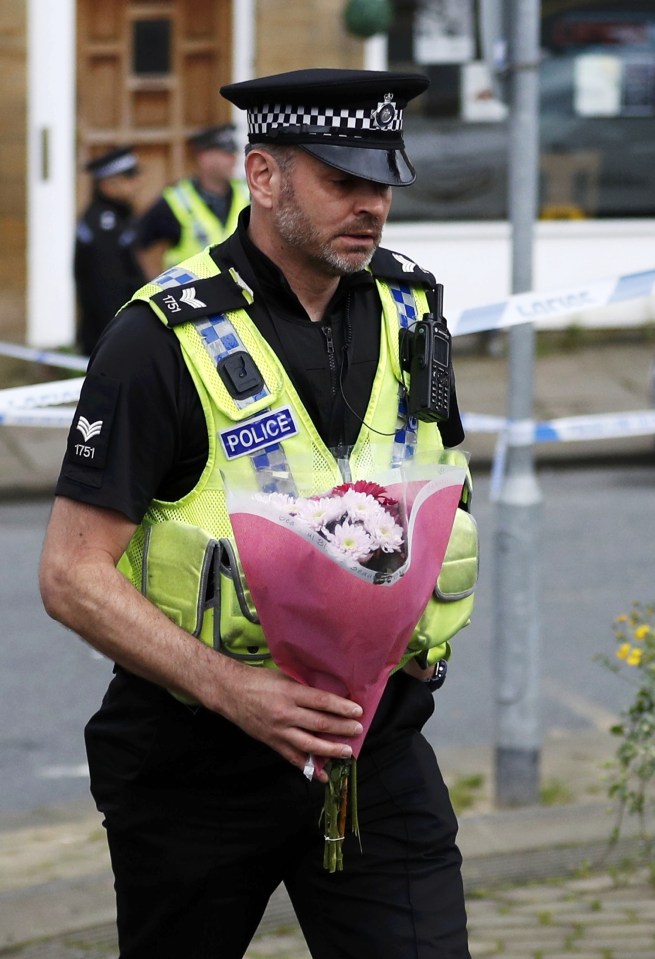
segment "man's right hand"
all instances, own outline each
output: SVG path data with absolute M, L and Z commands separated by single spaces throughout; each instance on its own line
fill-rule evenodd
M 303 770 L 309 755 L 327 758 L 348 758 L 353 754 L 348 740 L 361 734 L 362 709 L 358 704 L 331 693 L 301 684 L 277 670 L 249 666 L 229 660 L 220 664 L 220 693 L 211 692 L 203 701 L 208 708 L 221 713 L 254 738 L 265 743 L 294 765 Z M 317 773 L 317 778 L 326 783 L 326 772 Z
M 145 679 L 189 696 L 241 727 L 249 735 L 265 743 L 302 770 L 309 754 L 326 758 L 346 758 L 352 754 L 348 739 L 360 735 L 362 707 L 337 695 L 302 685 L 276 670 L 247 666 L 206 646 L 176 625 L 131 585 L 115 567 L 137 527 L 119 513 L 60 498 L 55 499 L 43 550 L 40 574 L 41 591 L 46 611 L 113 661 Z

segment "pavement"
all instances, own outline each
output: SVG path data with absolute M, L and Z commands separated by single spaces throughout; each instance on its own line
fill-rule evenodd
M 476 789 L 475 781 L 493 782 L 491 749 L 480 746 L 443 750 L 438 758 L 454 794 L 469 785 L 468 806 L 462 798 L 459 843 L 463 852 L 472 959 L 571 959 L 655 959 L 655 867 L 645 856 L 635 820 L 628 819 L 615 846 L 608 843 L 617 816 L 607 799 L 607 765 L 618 745 L 608 731 L 596 730 L 546 738 L 541 751 L 541 801 L 514 809 L 494 809 L 493 796 Z M 61 807 L 0 813 L 0 958 L 5 959 L 109 959 L 116 956 L 112 880 L 101 822 L 89 800 Z M 609 339 L 541 344 L 534 377 L 535 415 L 537 419 L 647 409 L 649 376 L 655 345 L 645 332 Z M 66 432 L 55 429 L 2 427 L 0 431 L 0 494 L 9 497 L 51 494 Z M 508 361 L 480 349 L 480 343 L 455 342 L 459 400 L 466 411 L 504 416 Z M 545 444 L 535 447 L 535 463 L 583 464 L 621 457 L 655 464 L 655 438 L 648 436 Z M 283 891 L 276 892 L 246 958 L 308 959 L 309 955 Z M 494 458 L 495 436 L 473 433 L 467 437 L 473 471 L 488 469 Z
M 589 959 L 653 959 L 655 955 L 655 893 L 653 869 L 644 858 L 636 822 L 628 820 L 616 846 L 608 843 L 617 815 L 606 799 L 605 765 L 616 749 L 609 733 L 594 731 L 547 740 L 542 747 L 542 782 L 559 783 L 563 797 L 513 809 L 494 809 L 487 796 L 477 796 L 471 807 L 460 812 L 459 844 L 463 854 L 472 959 L 561 959 L 573 956 Z M 101 821 L 90 800 L 66 806 L 0 815 L 0 956 L 4 959 L 115 959 L 117 954 L 111 874 Z M 311 959 L 285 894 L 277 890 L 245 958 Z M 441 751 L 440 760 L 446 781 L 455 787 L 485 769 L 492 759 L 482 747 Z

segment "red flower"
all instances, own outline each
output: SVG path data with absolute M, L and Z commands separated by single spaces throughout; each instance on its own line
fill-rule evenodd
M 375 482 L 363 480 L 359 480 L 354 483 L 346 483 L 336 487 L 331 492 L 342 497 L 348 490 L 352 490 L 369 495 L 386 508 L 397 506 L 397 501 L 387 495 L 386 489 Z

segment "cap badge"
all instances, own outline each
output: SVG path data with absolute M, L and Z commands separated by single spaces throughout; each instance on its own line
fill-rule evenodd
M 393 93 L 386 94 L 383 102 L 379 102 L 375 110 L 371 112 L 372 127 L 375 129 L 387 129 L 394 121 L 398 116 L 398 111 L 396 105 L 393 101 Z

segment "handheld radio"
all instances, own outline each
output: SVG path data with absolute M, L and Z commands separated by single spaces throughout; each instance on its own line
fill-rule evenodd
M 443 284 L 435 284 L 436 308 L 434 313 L 426 313 L 414 326 L 412 330 L 400 330 L 400 356 L 402 369 L 410 374 L 410 382 L 407 400 L 409 414 L 423 421 L 443 421 L 449 418 L 452 377 L 451 354 L 451 338 L 443 312 Z

